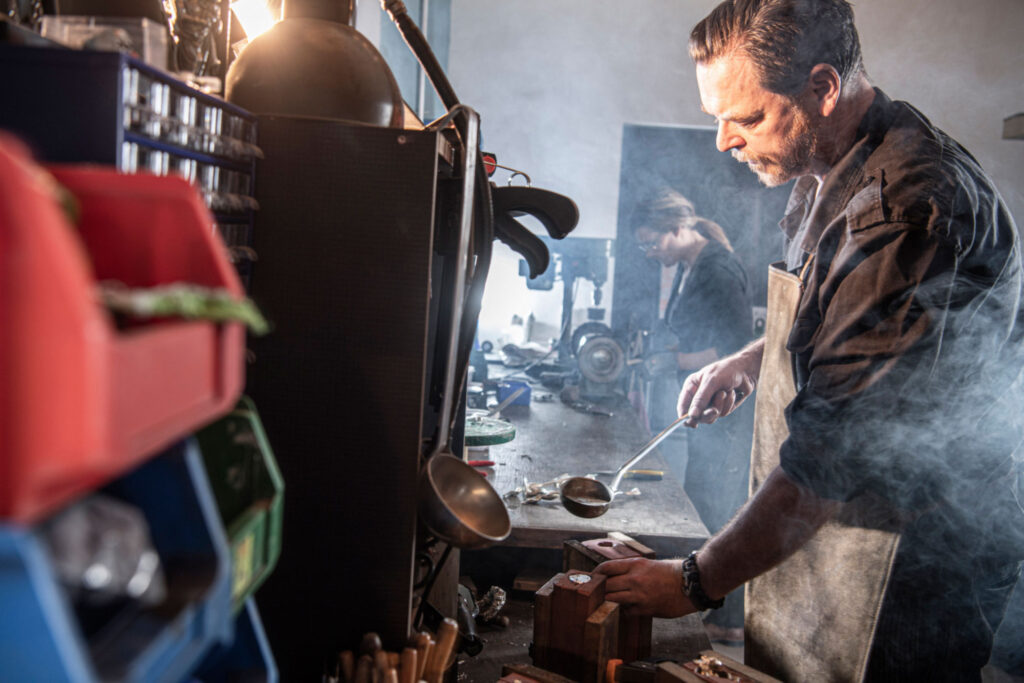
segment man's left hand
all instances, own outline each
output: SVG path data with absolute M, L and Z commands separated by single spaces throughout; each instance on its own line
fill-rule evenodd
M 679 617 L 697 611 L 681 590 L 681 560 L 649 560 L 642 557 L 618 560 L 609 560 L 599 565 L 594 571 L 606 575 L 605 592 L 606 599 L 620 604 L 627 615 L 648 616 L 667 618 Z

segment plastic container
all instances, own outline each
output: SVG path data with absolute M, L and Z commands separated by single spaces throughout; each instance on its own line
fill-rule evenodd
M 208 683 L 240 682 L 251 683 L 276 683 L 280 677 L 254 599 L 250 598 L 244 604 L 236 619 L 235 636 L 230 645 L 218 645 L 211 651 L 193 676 L 193 680 Z
M 500 403 L 517 391 L 522 388 L 523 392 L 508 405 L 522 405 L 529 406 L 531 399 L 531 386 L 526 382 L 515 380 L 507 380 L 500 383 L 497 388 L 497 400 Z
M 122 49 L 137 56 L 148 65 L 163 70 L 167 70 L 168 52 L 168 37 L 167 28 L 150 19 L 143 17 L 127 17 L 47 15 L 41 19 L 41 35 L 70 47 L 113 50 Z
M 162 603 L 149 609 L 127 603 L 108 613 L 72 604 L 56 577 L 41 525 L 29 527 L 13 524 L 0 524 L 0 637 L 0 677 L 6 682 L 181 681 L 192 671 L 215 645 L 231 642 L 235 625 L 231 615 L 229 551 L 195 440 L 181 442 L 105 488 L 103 492 L 136 506 L 144 513 L 167 583 L 167 596 Z
M 0 519 L 31 523 L 83 493 L 99 487 L 204 424 L 230 410 L 240 395 L 243 383 L 244 331 L 240 323 L 168 320 L 120 331 L 98 297 L 97 282 L 111 278 L 134 288 L 181 282 L 224 288 L 241 298 L 242 288 L 198 193 L 182 179 L 141 175 L 123 175 L 101 167 L 53 167 L 54 176 L 75 196 L 80 216 L 77 226 L 70 224 L 57 203 L 51 177 L 33 163 L 18 141 L 0 133 L 0 382 Z
M 233 563 L 232 596 L 236 611 L 242 608 L 248 598 L 270 574 L 280 555 L 283 517 L 284 483 L 252 399 L 243 396 L 234 411 L 200 431 L 197 435 L 203 458 L 230 545 Z

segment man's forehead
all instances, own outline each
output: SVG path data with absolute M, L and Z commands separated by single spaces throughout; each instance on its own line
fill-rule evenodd
M 759 75 L 752 60 L 742 52 L 731 52 L 708 62 L 697 64 L 697 78 L 701 99 L 701 110 L 710 115 L 722 118 L 745 114 L 753 106 L 755 101 L 769 92 L 761 85 Z

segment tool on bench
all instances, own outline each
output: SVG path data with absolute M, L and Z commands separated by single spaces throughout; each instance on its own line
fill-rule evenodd
M 626 471 L 622 478 L 627 479 L 641 480 L 658 481 L 662 480 L 664 476 L 664 471 L 660 470 L 642 469 L 633 469 Z M 595 474 L 603 476 L 613 476 L 617 474 L 617 471 L 597 471 Z
M 629 469 L 635 465 L 646 456 L 685 421 L 690 417 L 688 413 L 679 417 L 653 438 L 631 457 L 615 472 L 610 487 L 592 477 L 572 477 L 561 485 L 560 498 L 563 505 L 570 513 L 580 517 L 591 518 L 602 515 L 609 509 L 614 496 L 623 493 L 617 489 Z M 705 418 L 717 414 L 717 409 L 708 407 L 702 414 Z
M 561 487 L 560 497 L 563 505 L 569 512 L 580 517 L 591 518 L 603 515 L 609 508 L 614 497 L 618 492 L 618 487 L 626 472 L 646 456 L 671 433 L 690 417 L 688 413 L 678 418 L 650 441 L 624 463 L 616 472 L 609 486 L 595 479 L 587 477 L 574 477 L 567 480 Z
M 486 417 L 492 417 L 500 413 L 502 410 L 510 405 L 529 388 L 528 385 L 524 385 L 517 388 L 502 401 L 492 408 L 486 413 Z

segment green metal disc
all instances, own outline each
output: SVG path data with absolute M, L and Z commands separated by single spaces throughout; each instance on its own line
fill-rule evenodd
M 509 442 L 514 439 L 516 431 L 513 425 L 503 420 L 491 417 L 481 416 L 471 416 L 466 419 L 465 444 L 468 447 L 490 446 Z

